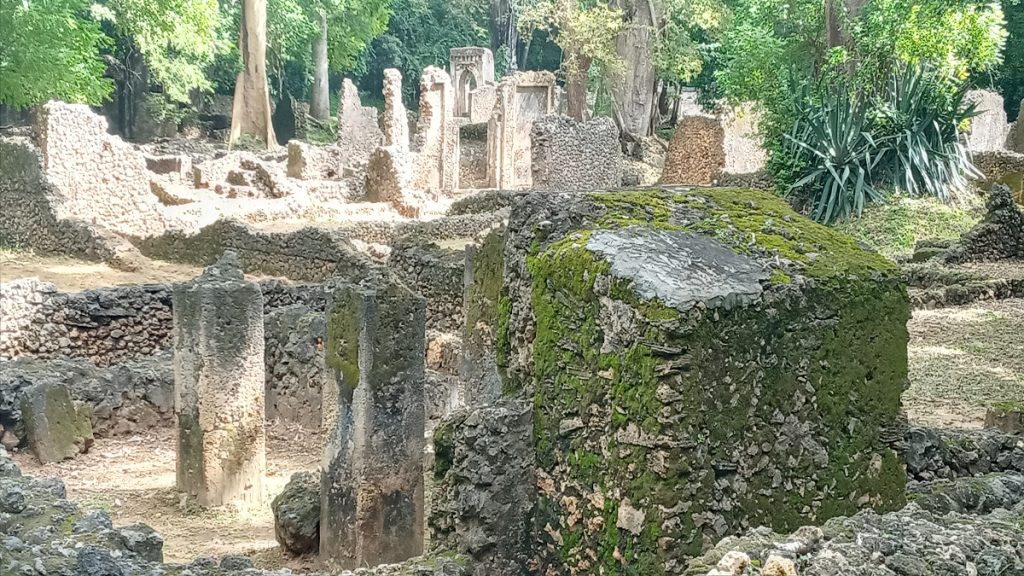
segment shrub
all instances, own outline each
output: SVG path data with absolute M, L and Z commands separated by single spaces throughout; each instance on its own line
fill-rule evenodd
M 965 103 L 967 84 L 952 86 L 927 65 L 909 66 L 893 73 L 879 96 L 870 99 L 850 88 L 844 75 L 828 77 L 813 92 L 807 86 L 791 95 L 792 126 L 780 145 L 772 147 L 769 167 L 779 182 L 791 183 L 785 189 L 786 194 L 808 211 L 815 220 L 826 223 L 861 214 L 866 204 L 882 199 L 881 187 L 889 187 L 912 196 L 931 196 L 947 201 L 951 193 L 963 192 L 967 187 L 969 177 L 979 176 L 963 143 L 959 127 L 976 114 L 975 105 Z

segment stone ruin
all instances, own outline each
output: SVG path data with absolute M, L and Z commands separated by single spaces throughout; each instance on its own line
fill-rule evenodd
M 496 87 L 496 102 L 488 123 L 488 182 L 490 187 L 505 189 L 530 188 L 532 176 L 531 167 L 530 135 L 534 120 L 553 113 L 555 108 L 554 87 L 554 75 L 549 72 L 515 72 L 502 79 Z
M 983 188 L 988 189 L 997 183 L 1010 187 L 1011 193 L 1018 203 L 1024 204 L 1024 141 L 1021 137 L 1020 120 L 1012 124 L 1007 123 L 1003 98 L 996 92 L 976 90 L 968 93 L 967 100 L 977 105 L 978 115 L 972 118 L 967 136 L 967 145 L 973 160 L 981 175 L 978 181 Z
M 725 110 L 717 114 L 699 112 L 685 115 L 680 118 L 669 146 L 661 178 L 661 183 L 699 186 L 718 185 L 740 185 L 768 188 L 764 169 L 766 154 L 761 146 L 757 130 L 760 115 L 749 105 Z
M 151 257 L 209 267 L 189 283 L 105 288 L 70 294 L 34 279 L 0 283 L 0 443 L 31 448 L 44 462 L 72 458 L 99 439 L 161 427 L 178 429 L 178 487 L 205 506 L 257 499 L 262 491 L 267 423 L 277 420 L 324 431 L 320 469 L 297 475 L 273 503 L 278 541 L 293 554 L 317 553 L 326 567 L 363 574 L 516 575 L 525 573 L 752 574 L 854 574 L 857 562 L 910 569 L 939 554 L 949 575 L 1024 566 L 1024 551 L 1004 524 L 1024 510 L 1024 445 L 1009 431 L 952 436 L 912 427 L 900 417 L 900 396 L 907 379 L 908 293 L 895 266 L 833 231 L 805 220 L 774 196 L 744 189 L 657 188 L 614 192 L 626 172 L 614 124 L 604 118 L 581 124 L 556 115 L 552 75 L 526 72 L 495 82 L 489 50 L 453 51 L 451 69 L 428 68 L 420 79 L 423 102 L 413 131 L 401 100 L 401 75 L 386 72 L 384 114 L 362 105 L 352 83 L 343 85 L 337 145 L 318 147 L 293 140 L 285 154 L 216 153 L 197 158 L 133 147 L 103 133 L 98 147 L 126 157 L 114 177 L 129 182 L 109 202 L 150 206 L 162 224 L 149 231 L 129 217 L 107 223 L 92 204 L 103 191 L 72 176 L 72 169 L 95 175 L 97 156 L 47 164 L 47 150 L 69 150 L 68 124 L 95 125 L 85 109 L 50 103 L 34 139 L 0 139 L 0 193 L 22 211 L 0 226 L 0 239 L 106 260 Z M 19 476 L 0 447 L 0 531 L 1 566 L 24 574 L 42 556 L 49 572 L 135 574 L 272 576 L 240 557 L 163 566 L 160 537 L 144 526 L 122 528 L 65 504 L 58 486 Z M 703 184 L 753 180 L 760 168 L 752 114 L 685 118 L 667 153 L 666 182 L 698 174 Z M 975 255 L 1013 256 L 1014 208 L 1003 191 L 992 194 L 990 217 L 961 243 Z M 487 169 L 498 190 L 458 199 L 462 128 L 487 122 Z M 951 551 L 923 538 L 899 540 L 897 524 L 976 543 Z M 46 536 L 26 523 L 44 519 L 58 525 Z M 964 476 L 1004 472 L 981 481 Z
M 236 254 L 229 252 L 215 265 L 207 268 L 199 278 L 174 288 L 174 345 L 175 413 L 178 421 L 177 486 L 204 506 L 216 506 L 235 501 L 260 501 L 265 470 L 263 297 L 258 284 L 245 281 Z

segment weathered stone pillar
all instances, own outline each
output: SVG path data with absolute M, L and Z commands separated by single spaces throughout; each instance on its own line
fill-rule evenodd
M 262 495 L 262 482 L 265 470 L 264 398 L 264 343 L 263 298 L 258 284 L 245 281 L 236 254 L 229 251 L 215 264 L 205 269 L 202 275 L 192 281 L 175 285 L 173 293 L 175 410 L 178 420 L 177 487 L 196 497 L 201 506 L 216 506 L 232 501 L 257 501 Z
M 497 332 L 498 305 L 503 279 L 503 254 L 506 229 L 502 227 L 489 232 L 479 245 L 467 245 L 465 251 L 464 290 L 464 307 L 465 323 L 459 371 L 461 385 L 459 399 L 464 406 L 474 407 L 493 402 L 501 396 L 501 383 L 495 357 L 495 336 Z
M 333 375 L 333 385 L 325 387 L 323 412 L 327 434 L 322 463 L 320 553 L 327 562 L 343 569 L 397 562 L 422 554 L 424 545 L 423 454 L 425 440 L 424 363 L 426 301 L 390 277 L 382 275 L 366 279 L 362 284 L 338 287 L 327 310 L 327 337 L 326 362 Z
M 407 112 L 402 99 L 402 74 L 396 69 L 390 68 L 384 70 L 384 79 L 382 91 L 385 103 L 383 121 L 384 145 L 395 147 L 402 152 L 408 151 L 410 147 L 410 141 Z

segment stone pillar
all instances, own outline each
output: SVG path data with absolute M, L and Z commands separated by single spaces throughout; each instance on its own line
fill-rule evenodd
M 498 303 L 503 280 L 503 256 L 505 231 L 504 227 L 490 231 L 480 245 L 467 245 L 465 252 L 464 291 L 464 309 L 465 323 L 459 371 L 460 379 L 460 401 L 464 406 L 475 407 L 496 401 L 501 396 L 501 383 L 495 357 L 495 337 L 497 330 Z
M 202 506 L 215 506 L 234 501 L 256 501 L 261 499 L 265 462 L 264 403 L 264 344 L 263 299 L 259 285 L 245 280 L 236 254 L 230 251 L 193 281 L 174 285 L 173 297 L 175 410 L 178 420 L 177 487 L 195 497 Z
M 339 149 L 341 154 L 340 163 L 342 167 L 365 164 L 373 150 L 380 146 L 384 137 L 378 123 L 378 113 L 375 107 L 362 105 L 357 88 L 351 80 L 346 78 L 343 82 L 339 100 L 337 136 Z
M 402 75 L 397 69 L 389 68 L 384 71 L 383 94 L 385 104 L 383 121 L 384 145 L 397 147 L 399 151 L 404 152 L 409 151 L 409 137 L 408 116 L 402 100 Z
M 367 278 L 361 285 L 340 285 L 327 309 L 327 337 L 326 360 L 333 385 L 325 387 L 323 403 L 326 437 L 322 462 L 320 554 L 329 564 L 345 569 L 397 562 L 422 554 L 424 545 L 423 453 L 425 440 L 424 365 L 426 301 L 387 275 Z

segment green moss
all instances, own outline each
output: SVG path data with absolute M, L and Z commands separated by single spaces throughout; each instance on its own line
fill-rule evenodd
M 359 384 L 359 340 L 360 328 L 359 324 L 361 316 L 359 308 L 361 305 L 360 296 L 354 289 L 336 291 L 334 306 L 327 318 L 326 335 L 325 364 L 342 375 L 347 386 L 353 388 Z
M 433 435 L 434 457 L 434 473 L 435 479 L 441 480 L 452 467 L 454 460 L 454 437 L 455 423 L 451 421 L 446 421 L 439 425 L 434 431 Z
M 811 278 L 825 278 L 881 272 L 896 273 L 895 265 L 879 255 L 864 250 L 849 236 L 800 216 L 782 199 L 770 193 L 752 190 L 729 188 L 699 188 L 681 192 L 657 190 L 634 192 L 603 192 L 590 195 L 596 202 L 607 208 L 607 213 L 597 221 L 598 227 L 619 227 L 638 225 L 668 229 L 698 232 L 718 239 L 740 253 L 783 258 L 799 265 L 801 273 Z
M 536 330 L 533 342 L 534 430 L 538 463 L 544 470 L 556 470 L 581 487 L 627 498 L 647 515 L 639 536 L 616 528 L 618 499 L 607 497 L 603 511 L 588 510 L 582 520 L 599 513 L 604 523 L 599 534 L 562 526 L 561 560 L 570 565 L 583 558 L 582 549 L 593 549 L 600 555 L 591 574 L 662 574 L 667 560 L 700 553 L 705 535 L 692 519 L 708 512 L 722 516 L 730 528 L 760 524 L 787 531 L 868 505 L 885 511 L 903 505 L 905 476 L 896 454 L 882 446 L 880 431 L 897 416 L 900 393 L 907 374 L 906 325 L 909 313 L 906 291 L 895 281 L 875 281 L 867 276 L 894 276 L 895 267 L 880 256 L 861 250 L 850 238 L 796 216 L 781 200 L 762 193 L 697 190 L 690 192 L 601 193 L 592 196 L 609 209 L 597 226 L 658 226 L 713 235 L 740 252 L 791 260 L 796 266 L 775 265 L 767 289 L 777 291 L 769 310 L 761 305 L 682 314 L 656 300 L 642 302 L 625 280 L 610 278 L 610 266 L 585 248 L 590 232 L 581 230 L 545 246 L 538 242 L 527 257 Z M 809 451 L 794 452 L 795 466 L 784 466 L 787 482 L 802 483 L 799 489 L 785 490 L 765 470 L 744 475 L 747 487 L 729 512 L 711 508 L 722 463 L 736 462 L 738 448 L 767 445 L 775 452 L 783 430 L 769 420 L 775 410 L 797 413 L 821 448 L 825 460 L 817 462 Z M 602 353 L 601 306 L 594 281 L 607 277 L 608 296 L 639 310 L 640 338 Z M 558 430 L 563 419 L 577 416 L 587 425 L 595 406 L 608 409 L 607 429 L 564 435 Z M 667 437 L 686 440 L 655 449 L 645 445 L 619 445 L 619 433 L 630 429 L 652 438 Z M 678 505 L 682 497 L 689 507 L 666 528 L 662 511 Z M 669 420 L 658 390 L 666 386 L 676 395 Z M 791 272 L 820 280 L 793 291 Z M 547 523 L 565 517 L 558 502 L 548 502 Z M 675 542 L 669 551 L 657 544 L 663 536 Z M 760 456 L 743 456 L 747 466 Z

